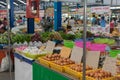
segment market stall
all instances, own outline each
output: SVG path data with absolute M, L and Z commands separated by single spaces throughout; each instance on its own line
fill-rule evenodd
M 115 43 L 116 42 L 112 39 L 100 39 L 102 38 L 94 39 L 93 37 L 93 41 L 89 42 L 89 39 L 87 40 L 86 36 L 87 28 L 87 23 L 86 16 L 87 18 L 86 11 L 86 0 L 85 0 L 84 7 L 85 5 L 84 12 L 84 22 L 84 28 L 82 28 L 83 32 L 77 36 L 76 37 L 77 33 L 74 34 L 76 35 L 68 35 L 68 33 L 66 37 L 65 33 L 62 33 L 63 39 L 58 40 L 57 39 L 59 35 L 53 35 L 56 33 L 52 33 L 52 39 L 48 37 L 51 33 L 49 35 L 47 32 L 44 34 L 37 35 L 39 34 L 37 34 L 31 37 L 32 36 L 25 36 L 25 34 L 20 35 L 19 33 L 16 39 L 16 35 L 13 35 L 11 39 L 12 42 L 14 42 L 14 44 L 12 43 L 15 47 L 14 47 L 16 52 L 15 55 L 15 80 L 22 80 L 20 79 L 27 80 L 57 80 L 55 79 L 62 80 L 85 80 L 85 78 L 88 80 L 94 80 L 98 79 L 107 80 L 115 80 L 116 75 L 116 67 L 115 69 L 116 63 L 116 59 L 110 57 L 117 57 L 118 53 L 119 55 L 119 51 L 118 51 L 115 52 L 116 55 L 113 54 L 115 53 L 110 52 L 110 55 L 108 54 L 110 50 L 106 49 L 107 46 L 110 46 L 109 47 Z M 103 31 L 101 27 L 93 28 L 87 29 L 92 32 L 96 32 L 101 30 L 101 32 L 108 32 L 109 34 L 109 27 Z M 55 43 L 59 42 L 61 46 L 56 50 L 56 48 L 54 48 L 58 46 L 57 44 L 55 47 Z M 31 14 L 34 13 L 36 13 L 36 10 L 33 10 Z M 42 42 L 41 37 L 45 39 L 44 42 Z M 72 40 L 74 41 L 69 41 L 71 42 L 64 40 L 64 39 Z M 44 44 L 47 40 L 49 44 Z M 75 38 L 82 38 L 81 40 Z M 82 37 L 78 36 L 82 34 Z M 49 39 L 54 41 L 48 41 Z M 6 40 L 2 41 L 6 43 Z M 10 46 L 10 42 L 8 40 L 8 42 Z M 106 56 L 111 56 L 107 58 Z M 11 35 L 8 32 L 9 36 Z M 104 65 L 103 62 L 103 61 L 105 61 Z M 78 2 L 80 1 L 76 1 L 74 2 Z M 63 0 L 65 1 L 67 1 L 67 0 Z M 90 38 L 92 36 L 88 37 Z M 29 40 L 32 39 L 31 41 Z M 53 51 L 55 50 L 56 52 Z M 100 59 L 102 58 L 103 60 Z M 36 60 L 35 62 L 33 61 Z M 63 41 L 63 45 L 62 43 Z

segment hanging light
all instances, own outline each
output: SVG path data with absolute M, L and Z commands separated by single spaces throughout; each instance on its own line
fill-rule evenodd
M 6 5 L 8 4 L 2 1 L 0 1 L 1 4 Z
M 17 6 L 19 5 L 15 2 L 12 3 Z
M 5 8 L 5 6 L 1 4 L 0 5 L 1 7 Z
M 25 5 L 27 4 L 23 1 L 21 0 L 18 0 L 19 2 L 25 4 Z

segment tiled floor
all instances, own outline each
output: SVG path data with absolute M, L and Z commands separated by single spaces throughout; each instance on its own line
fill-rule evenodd
M 10 76 L 9 72 L 0 72 L 0 80 L 10 80 Z M 12 80 L 14 80 L 14 73 L 12 71 Z

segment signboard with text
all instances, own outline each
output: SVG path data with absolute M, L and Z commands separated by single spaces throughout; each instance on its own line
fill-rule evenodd
M 97 7 L 91 7 L 91 13 L 105 13 L 110 12 L 110 6 L 101 6 Z
M 29 18 L 39 18 L 39 0 L 27 0 L 26 11 L 26 17 Z

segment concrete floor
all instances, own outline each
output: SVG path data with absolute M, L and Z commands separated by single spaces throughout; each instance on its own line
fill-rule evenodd
M 10 76 L 9 72 L 0 72 L 0 80 L 10 80 Z M 14 73 L 12 71 L 12 80 L 14 80 Z

